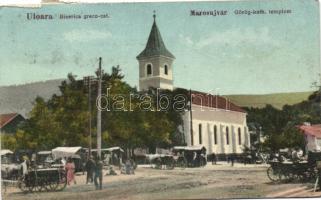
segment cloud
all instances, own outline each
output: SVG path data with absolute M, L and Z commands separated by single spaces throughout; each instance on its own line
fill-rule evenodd
M 74 30 L 67 32 L 63 33 L 63 38 L 68 41 L 71 42 L 86 42 L 96 40 L 107 39 L 112 37 L 112 35 L 110 32 L 106 31 L 106 32 L 95 30 Z
M 221 32 L 214 32 L 209 35 L 203 37 L 198 40 L 194 40 L 188 36 L 180 35 L 180 42 L 188 46 L 192 47 L 196 49 L 201 49 L 215 45 L 216 46 L 222 46 L 220 45 L 235 47 L 240 46 L 245 44 L 248 45 L 258 46 L 263 45 L 276 46 L 280 46 L 279 41 L 272 37 L 270 31 L 266 26 L 262 28 L 258 29 L 249 28 L 245 29 L 236 28 L 238 29 L 232 29 Z

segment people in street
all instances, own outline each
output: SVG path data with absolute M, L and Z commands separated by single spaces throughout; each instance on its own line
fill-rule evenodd
M 318 191 L 321 191 L 321 161 L 316 161 L 317 163 L 317 174 L 318 184 L 319 188 Z
M 109 168 L 109 172 L 106 173 L 106 175 L 117 175 L 117 174 L 111 165 Z
M 130 159 L 127 159 L 124 165 L 123 164 L 124 168 L 124 172 L 123 173 L 128 175 L 133 174 L 134 174 L 134 167 Z
M 90 156 L 90 157 L 87 161 L 85 165 L 86 173 L 87 173 L 86 184 L 91 183 L 93 183 L 94 179 L 95 165 L 95 161 L 94 161 L 92 156 Z
M 63 166 L 65 166 L 67 162 L 65 158 L 63 158 L 65 157 L 61 158 L 61 162 Z
M 234 166 L 235 156 L 234 154 L 231 154 L 230 159 L 232 168 Z
M 110 153 L 106 153 L 104 157 L 104 162 L 106 165 L 110 165 L 111 161 L 110 163 L 111 157 Z
M 197 165 L 197 153 L 195 152 L 193 152 L 193 167 L 196 167 Z
M 211 158 L 212 164 L 213 166 L 215 164 L 216 166 L 217 162 L 216 154 L 213 152 L 212 155 L 212 160 Z
M 73 181 L 75 185 L 76 184 L 75 175 L 75 165 L 71 158 L 68 158 L 67 162 L 65 166 L 65 168 L 67 175 L 67 183 L 69 186 L 71 182 Z
M 28 173 L 28 172 L 27 157 L 23 157 L 23 162 L 21 163 L 22 169 L 22 174 L 24 178 Z
M 94 179 L 95 186 L 97 191 L 99 188 L 101 191 L 102 187 L 102 180 L 103 176 L 102 171 L 103 167 L 103 163 L 100 158 L 98 155 L 96 158 L 95 172 Z

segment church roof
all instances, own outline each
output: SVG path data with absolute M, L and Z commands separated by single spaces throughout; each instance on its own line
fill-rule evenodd
M 160 33 L 155 20 L 155 14 L 154 16 L 154 20 L 150 34 L 145 48 L 137 57 L 137 59 L 141 59 L 150 57 L 154 56 L 158 56 L 160 55 L 172 58 L 174 59 L 175 58 L 173 54 L 169 52 L 166 48 Z
M 220 109 L 233 111 L 238 112 L 246 113 L 246 111 L 240 107 L 236 105 L 227 99 L 221 96 L 217 95 L 212 95 L 207 93 L 196 91 L 191 91 L 192 103 L 192 104 L 196 105 L 200 105 L 200 106 L 216 108 Z

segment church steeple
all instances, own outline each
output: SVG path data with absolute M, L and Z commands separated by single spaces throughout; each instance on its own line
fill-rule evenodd
M 163 56 L 171 58 L 175 58 L 172 53 L 171 53 L 167 50 L 162 38 L 159 30 L 156 23 L 156 18 L 155 11 L 153 15 L 154 20 L 150 34 L 145 48 L 137 57 L 137 59 L 140 59 L 155 56 Z
M 144 50 L 136 57 L 139 63 L 139 90 L 148 90 L 150 87 L 157 88 L 173 90 L 173 76 L 172 63 L 175 58 L 172 53 L 169 52 L 165 46 L 159 30 L 156 23 L 156 16 L 154 11 L 153 18 L 153 23 L 151 31 L 149 35 L 147 43 Z

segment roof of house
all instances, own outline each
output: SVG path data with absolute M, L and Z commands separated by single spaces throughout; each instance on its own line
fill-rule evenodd
M 20 115 L 21 116 L 20 114 L 16 113 L 10 113 L 6 114 L 0 114 L 0 128 L 2 128 L 9 123 L 18 116 Z
M 321 138 L 321 124 L 316 124 L 314 125 L 302 125 L 298 127 L 305 135 L 315 136 L 313 137 Z
M 191 91 L 192 95 L 192 104 L 196 105 L 200 105 L 202 106 L 215 108 L 233 111 L 246 113 L 246 111 L 240 107 L 236 105 L 230 101 L 228 99 L 218 95 L 212 95 L 210 94 L 197 91 Z
M 156 23 L 155 18 L 155 14 L 154 16 L 154 20 L 151 31 L 149 36 L 148 41 L 145 48 L 137 57 L 137 59 L 141 59 L 150 57 L 155 56 L 161 56 L 159 55 L 165 56 L 171 58 L 175 58 L 173 54 L 168 51 L 164 43 L 159 30 Z

